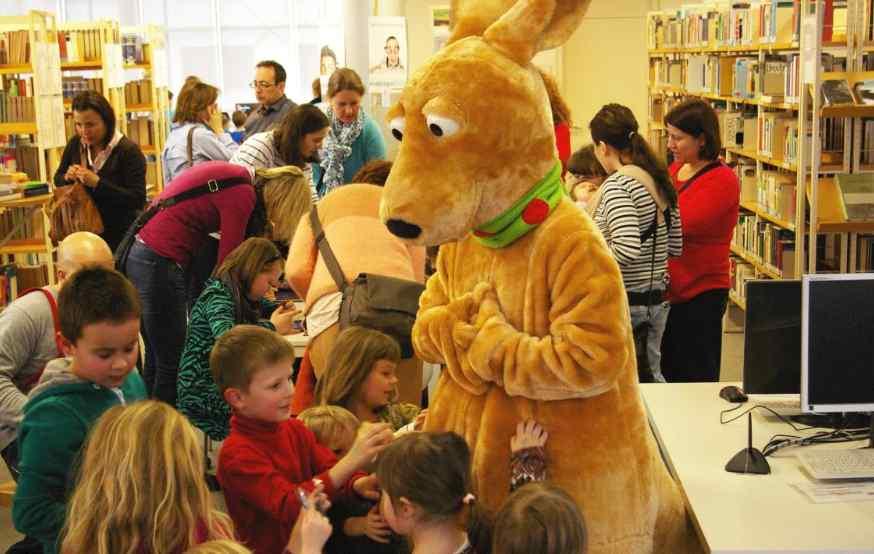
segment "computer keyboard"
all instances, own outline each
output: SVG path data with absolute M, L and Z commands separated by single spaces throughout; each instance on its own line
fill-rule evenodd
M 839 479 L 862 478 L 874 478 L 874 449 L 867 448 L 863 449 L 827 449 L 805 450 L 797 454 L 799 460 L 804 468 L 816 479 Z

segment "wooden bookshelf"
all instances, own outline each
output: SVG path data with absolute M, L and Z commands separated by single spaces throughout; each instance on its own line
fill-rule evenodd
M 733 147 L 727 147 L 726 151 L 736 155 L 759 161 L 765 164 L 769 165 L 794 172 L 798 169 L 795 164 L 761 155 L 756 152 L 741 149 Z
M 746 299 L 742 298 L 733 290 L 729 290 L 729 300 L 742 310 L 746 312 Z
M 750 202 L 740 201 L 740 208 L 755 214 L 761 218 L 783 229 L 791 231 L 795 231 L 795 224 L 775 216 L 766 211 L 762 206 L 755 202 Z
M 33 134 L 37 132 L 37 126 L 36 122 L 10 122 L 6 123 L 0 122 L 0 134 L 8 134 L 12 135 L 23 134 Z
M 731 253 L 739 257 L 754 267 L 757 273 L 773 279 L 782 279 L 781 272 L 776 268 L 762 262 L 761 258 L 741 247 L 733 243 L 730 246 Z

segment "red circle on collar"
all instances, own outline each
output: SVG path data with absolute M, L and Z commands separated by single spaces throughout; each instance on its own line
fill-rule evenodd
M 541 199 L 536 198 L 527 205 L 523 211 L 521 216 L 524 222 L 530 225 L 535 225 L 544 221 L 549 214 L 550 208 L 547 202 Z

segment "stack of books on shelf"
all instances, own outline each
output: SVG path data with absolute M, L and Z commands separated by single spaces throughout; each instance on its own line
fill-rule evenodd
M 80 93 L 87 90 L 92 90 L 103 94 L 103 78 L 86 78 L 78 76 L 64 76 L 62 79 L 62 95 L 65 100 L 71 100 Z
M 17 78 L 6 76 L 0 76 L 0 122 L 35 122 L 33 83 L 32 77 L 24 78 Z
M 50 190 L 48 183 L 40 181 L 26 181 L 22 183 L 10 183 L 0 184 L 0 207 L 3 202 L 25 198 L 29 198 L 48 194 Z
M 733 293 L 738 299 L 743 300 L 746 298 L 746 286 L 747 282 L 756 278 L 755 268 L 748 262 L 733 255 L 730 259 L 730 286 Z
M 100 31 L 95 29 L 91 30 L 70 30 L 58 32 L 58 42 L 61 62 L 75 62 L 100 61 L 102 57 L 102 41 L 100 37 Z
M 787 144 L 787 132 L 793 122 L 797 125 L 797 120 L 793 114 L 785 112 L 766 112 L 759 120 L 759 130 L 758 135 L 759 139 L 758 150 L 758 154 L 777 160 L 785 160 L 786 156 L 785 152 Z
M 4 172 L 16 173 L 17 172 L 24 173 L 28 179 L 39 179 L 39 149 L 31 143 L 28 135 L 16 135 L 14 136 L 5 136 L 2 143 L 0 143 L 0 163 Z
M 0 65 L 22 65 L 30 63 L 30 47 L 28 31 L 24 30 L 20 31 L 14 31 L 0 32 Z
M 128 132 L 127 133 L 128 138 L 139 145 L 144 148 L 153 146 L 152 141 L 153 123 L 149 117 L 131 117 L 127 123 Z
M 721 142 L 724 148 L 733 148 L 743 143 L 743 126 L 744 120 L 743 113 L 738 111 L 721 110 L 717 110 L 717 114 L 721 133 Z
M 763 170 L 757 179 L 756 202 L 765 212 L 782 221 L 794 224 L 796 213 L 796 182 L 795 175 L 776 171 Z
M 794 234 L 766 221 L 756 214 L 739 214 L 738 223 L 734 233 L 733 244 L 738 248 L 752 255 L 754 259 L 760 261 L 765 268 L 779 275 L 792 275 L 794 271 Z
M 125 84 L 125 102 L 129 105 L 140 105 L 151 104 L 151 88 L 152 84 L 150 79 L 143 79 L 135 81 L 131 81 Z
M 735 59 L 732 91 L 732 95 L 736 97 L 751 99 L 755 97 L 758 86 L 759 73 L 758 68 L 758 62 L 757 58 L 739 57 Z

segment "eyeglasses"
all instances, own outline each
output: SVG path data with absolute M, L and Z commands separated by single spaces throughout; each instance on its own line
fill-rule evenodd
M 265 81 L 254 81 L 249 83 L 250 88 L 255 89 L 266 89 L 275 86 L 275 83 L 269 83 Z

